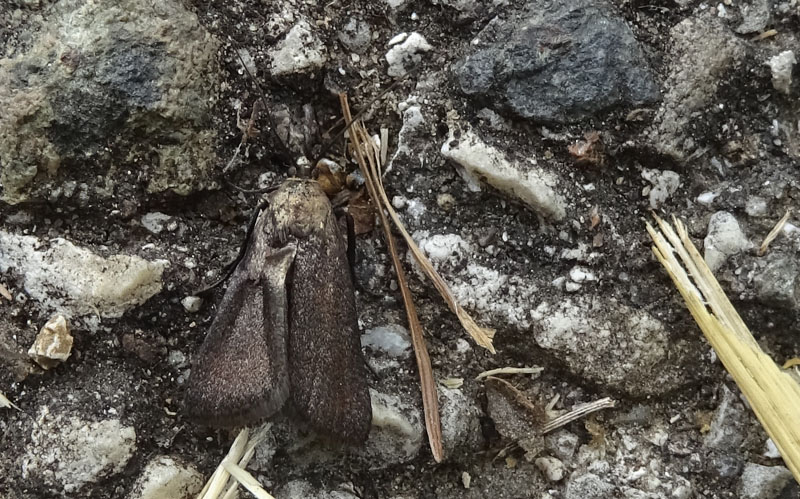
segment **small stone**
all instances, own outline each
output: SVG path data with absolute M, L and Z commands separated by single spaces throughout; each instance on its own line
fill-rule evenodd
M 128 498 L 133 499 L 186 499 L 196 496 L 203 486 L 204 478 L 194 467 L 183 463 L 176 458 L 168 456 L 159 456 L 152 459 L 146 466 L 144 470 L 137 480 Z
M 764 466 L 753 463 L 746 463 L 741 475 L 739 487 L 739 497 L 742 499 L 775 499 L 779 497 L 783 489 L 792 479 L 792 473 L 786 468 L 782 466 Z
M 180 301 L 186 311 L 189 313 L 195 313 L 199 311 L 202 305 L 203 299 L 199 297 L 195 296 L 187 296 Z
M 321 68 L 327 60 L 325 46 L 307 21 L 302 20 L 291 28 L 285 38 L 278 43 L 270 53 L 272 59 L 271 72 L 274 76 L 286 76 L 292 74 L 309 72 Z
M 421 421 L 420 409 L 396 395 L 385 394 L 371 389 L 370 393 L 372 406 L 372 428 L 367 442 L 364 447 L 360 449 L 359 453 L 376 462 L 387 464 L 398 464 L 414 459 L 420 451 L 424 437 L 424 428 Z
M 433 48 L 426 40 L 423 36 L 416 32 L 412 32 L 403 42 L 392 47 L 387 53 L 385 57 L 389 65 L 388 71 L 388 75 L 394 77 L 399 77 L 404 75 L 421 61 L 421 57 L 420 53 L 429 51 Z
M 768 207 L 767 202 L 763 197 L 755 196 L 751 196 L 746 200 L 745 210 L 748 215 L 752 217 L 762 217 L 767 215 L 767 211 Z
M 70 355 L 73 341 L 66 319 L 63 315 L 58 315 L 47 322 L 40 331 L 28 352 L 29 356 L 44 369 L 49 369 L 68 359 Z
M 404 358 L 409 358 L 411 348 L 410 333 L 405 328 L 396 324 L 388 324 L 390 325 L 376 327 L 368 330 L 363 334 L 361 340 L 362 346 L 370 348 L 373 350 L 380 351 L 393 357 Z
M 559 431 L 546 435 L 545 440 L 546 449 L 556 457 L 563 461 L 572 459 L 578 446 L 579 440 L 578 436 L 566 430 L 559 430 Z
M 713 192 L 705 192 L 700 194 L 697 198 L 697 202 L 705 206 L 710 206 L 713 202 L 718 196 L 718 194 Z
M 556 458 L 547 456 L 548 457 L 542 457 L 535 459 L 534 463 L 541 472 L 546 476 L 549 481 L 554 482 L 562 480 L 565 474 L 565 468 L 563 462 Z
M 587 473 L 580 475 L 574 474 L 569 480 L 564 491 L 564 499 L 583 499 L 590 498 L 613 497 L 614 486 L 593 473 Z
M 768 253 L 766 257 L 767 263 L 764 269 L 755 276 L 753 280 L 757 297 L 762 304 L 791 310 L 800 308 L 800 264 L 797 260 L 796 255 L 786 255 L 778 253 Z
M 341 43 L 349 50 L 360 54 L 366 51 L 369 47 L 371 43 L 371 28 L 368 22 L 363 19 L 355 17 L 349 17 L 348 21 L 338 33 L 338 37 Z
M 164 230 L 166 224 L 173 218 L 171 216 L 158 212 L 152 212 L 142 216 L 141 221 L 143 227 L 153 234 L 158 234 Z
M 642 177 L 653 185 L 652 189 L 648 193 L 649 197 L 650 207 L 655 210 L 659 208 L 680 186 L 680 176 L 673 171 L 665 170 L 646 169 L 642 173 Z
M 464 471 L 461 476 L 462 483 L 465 489 L 469 489 L 471 484 L 471 476 L 468 472 Z
M 564 196 L 555 190 L 560 183 L 558 178 L 551 172 L 529 164 L 522 165 L 515 161 L 509 161 L 501 151 L 485 143 L 469 128 L 451 124 L 449 137 L 441 148 L 441 155 L 463 167 L 466 175 L 474 182 L 478 183 L 478 179 L 482 179 L 495 188 L 520 199 L 536 211 L 557 221 L 565 218 L 567 204 Z
M 719 211 L 713 214 L 709 221 L 708 234 L 704 241 L 704 258 L 710 269 L 715 272 L 724 265 L 728 257 L 749 249 L 753 246 L 741 229 L 734 215 L 728 212 Z
M 588 281 L 596 281 L 597 279 L 595 275 L 591 272 L 586 269 L 581 267 L 575 266 L 570 270 L 569 274 L 570 278 L 573 282 L 580 283 Z
M 771 16 L 769 0 L 745 0 L 740 4 L 741 8 L 742 22 L 734 29 L 738 34 L 758 33 L 763 32 L 770 21 Z
M 791 94 L 792 76 L 792 71 L 793 67 L 797 62 L 794 52 L 789 50 L 780 53 L 770 58 L 767 63 L 770 67 L 772 75 L 772 84 L 775 89 L 787 95 Z

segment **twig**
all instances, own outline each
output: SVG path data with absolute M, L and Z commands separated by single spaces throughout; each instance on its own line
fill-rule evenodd
M 494 369 L 483 372 L 476 376 L 475 380 L 480 380 L 490 376 L 494 376 L 500 374 L 538 374 L 542 372 L 544 368 L 536 366 L 532 367 L 507 367 Z
M 762 256 L 765 255 L 771 242 L 777 237 L 787 222 L 791 215 L 791 210 L 787 210 L 785 214 L 777 223 L 765 238 L 760 247 L 758 252 L 758 256 Z

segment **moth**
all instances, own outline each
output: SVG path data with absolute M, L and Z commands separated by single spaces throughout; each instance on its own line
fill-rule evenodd
M 328 199 L 316 181 L 296 178 L 287 180 L 266 198 L 266 205 L 257 217 L 242 257 L 231 274 L 228 287 L 191 371 L 185 398 L 186 410 L 190 418 L 212 426 L 227 427 L 247 425 L 271 417 L 287 404 L 317 432 L 345 442 L 358 443 L 365 441 L 370 430 L 372 413 L 358 326 L 353 282 L 348 247 Z

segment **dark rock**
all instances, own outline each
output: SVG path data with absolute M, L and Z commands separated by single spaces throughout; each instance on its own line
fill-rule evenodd
M 216 136 L 212 121 L 214 96 L 219 82 L 218 43 L 178 1 L 152 3 L 139 0 L 91 3 L 68 0 L 54 4 L 45 14 L 46 21 L 28 49 L 14 57 L 0 60 L 0 184 L 0 200 L 11 203 L 45 199 L 51 202 L 71 198 L 74 191 L 61 187 L 78 181 L 87 185 L 86 196 L 76 196 L 79 205 L 115 197 L 126 197 L 132 189 L 154 193 L 170 190 L 181 195 L 216 186 L 211 174 L 216 161 L 214 147 Z
M 565 2 L 550 1 L 530 3 L 525 12 L 514 15 L 507 21 L 493 20 L 477 37 L 485 45 L 460 63 L 455 70 L 460 89 L 468 95 L 506 107 L 522 117 L 543 122 L 573 122 L 614 108 L 652 103 L 659 99 L 659 90 L 642 51 L 627 24 L 604 3 L 569 0 Z

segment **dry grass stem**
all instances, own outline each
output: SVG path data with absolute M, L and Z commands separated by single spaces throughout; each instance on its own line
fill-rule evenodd
M 236 496 L 236 490 L 240 483 L 255 496 L 261 499 L 268 499 L 272 498 L 244 468 L 252 457 L 256 447 L 264 440 L 271 424 L 262 425 L 251 437 L 249 428 L 242 429 L 234 441 L 227 455 L 219 465 L 199 495 L 197 499 L 231 499 Z M 225 487 L 231 475 L 235 479 L 225 491 Z
M 655 215 L 658 231 L 647 223 L 647 229 L 654 242 L 653 253 L 665 268 L 684 299 L 692 315 L 724 366 L 734 379 L 767 433 L 772 439 L 795 478 L 800 483 L 800 410 L 800 386 L 789 373 L 780 369 L 768 355 L 764 353 L 728 299 L 702 257 L 690 239 L 684 225 L 678 220 L 673 218 L 674 228 Z
M 537 366 L 532 367 L 508 367 L 498 368 L 482 372 L 474 379 L 479 380 L 492 376 L 507 374 L 528 374 L 535 375 L 540 373 L 545 369 Z
M 571 422 L 603 409 L 611 408 L 615 407 L 616 402 L 612 399 L 607 397 L 591 402 L 587 403 L 575 408 L 564 414 L 548 421 L 542 428 L 542 433 L 546 434 L 564 426 Z
M 405 239 L 408 246 L 418 263 L 450 308 L 456 315 L 464 328 L 475 341 L 479 345 L 495 354 L 495 350 L 492 344 L 492 339 L 495 333 L 493 329 L 480 327 L 472 318 L 457 302 L 448 286 L 437 272 L 409 234 L 400 220 L 385 192 L 382 182 L 379 160 L 379 150 L 372 154 L 367 154 L 365 159 L 362 151 L 360 163 L 363 159 L 362 173 L 365 177 L 370 176 L 373 180 L 375 193 L 370 192 L 370 196 L 377 195 L 375 202 L 383 207 Z M 363 144 L 355 149 L 377 149 L 375 145 L 360 123 L 355 123 L 351 129 L 351 138 L 356 137 L 353 142 Z M 341 94 L 342 107 L 346 106 L 346 95 Z M 378 210 L 383 219 L 383 210 Z
M 380 160 L 380 150 L 369 136 L 361 123 L 356 121 L 349 130 L 354 152 L 370 196 L 376 204 L 386 242 L 396 273 L 399 287 L 404 301 L 420 378 L 420 385 L 427 433 L 432 454 L 436 462 L 441 462 L 444 456 L 437 392 L 426 344 L 410 291 L 408 288 L 404 270 L 398 257 L 394 239 L 386 216 L 380 204 L 388 205 L 385 194 L 378 196 L 378 191 L 382 191 L 377 164 Z M 340 101 L 347 126 L 351 124 L 352 117 L 346 95 L 341 93 Z
M 758 252 L 758 256 L 762 256 L 766 254 L 769 246 L 773 240 L 777 238 L 789 219 L 791 215 L 791 211 L 787 210 L 785 214 L 777 223 L 765 238 L 760 247 Z
M 21 411 L 21 409 L 7 398 L 1 391 L 0 394 L 0 408 L 13 408 L 17 410 L 17 411 Z

